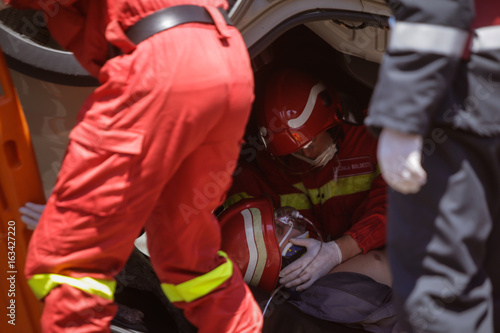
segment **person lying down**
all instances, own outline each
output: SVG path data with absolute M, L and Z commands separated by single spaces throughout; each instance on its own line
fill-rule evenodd
M 266 321 L 270 315 L 266 313 L 267 307 L 275 295 L 279 292 L 281 301 L 285 297 L 288 302 L 306 314 L 322 320 L 326 320 L 370 332 L 394 332 L 396 320 L 391 300 L 392 280 L 385 249 L 379 249 L 360 254 L 334 267 L 329 273 L 316 281 L 308 288 L 299 292 L 293 287 L 289 288 L 279 283 L 280 273 L 285 268 L 303 256 L 316 256 L 320 249 L 309 253 L 300 240 L 313 238 L 323 241 L 321 233 L 304 217 L 296 210 L 290 207 L 274 209 L 271 200 L 266 197 L 241 200 L 220 213 L 218 218 L 221 228 L 222 245 L 221 249 L 226 252 L 240 270 L 246 283 L 253 287 L 268 293 L 269 299 L 262 311 Z M 299 277 L 302 268 L 297 268 Z

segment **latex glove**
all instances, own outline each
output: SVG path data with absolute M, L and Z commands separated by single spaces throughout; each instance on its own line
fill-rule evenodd
M 297 286 L 296 291 L 304 290 L 311 286 L 317 279 L 329 273 L 331 269 L 341 263 L 342 259 L 342 254 L 340 249 L 335 241 L 328 242 L 324 243 L 318 240 L 310 238 L 301 239 L 296 238 L 289 240 L 293 244 L 306 247 L 307 251 L 304 255 L 284 268 L 280 273 L 280 283 L 284 285 L 288 288 Z
M 384 128 L 381 133 L 378 144 L 377 158 L 381 168 L 382 175 L 388 185 L 395 190 L 404 194 L 417 193 L 426 182 L 427 175 L 421 165 L 421 161 L 423 140 L 420 135 L 403 133 L 386 128 Z
M 38 224 L 40 218 L 45 208 L 45 205 L 28 202 L 24 206 L 19 208 L 19 212 L 23 215 L 21 215 L 21 220 L 26 224 L 28 229 L 33 230 L 35 229 Z

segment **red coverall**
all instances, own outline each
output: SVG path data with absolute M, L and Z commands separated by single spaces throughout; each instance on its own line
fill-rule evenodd
M 236 171 L 233 185 L 228 194 L 228 198 L 225 203 L 226 207 L 246 197 L 257 197 L 264 194 L 272 196 L 275 207 L 291 206 L 299 210 L 314 221 L 322 234 L 328 239 L 334 240 L 345 234 L 351 235 L 357 242 L 363 253 L 385 245 L 386 237 L 386 185 L 380 174 L 376 156 L 377 141 L 370 136 L 365 127 L 343 124 L 342 128 L 345 138 L 337 145 L 338 151 L 334 158 L 323 168 L 310 171 L 311 167 L 307 163 L 290 156 L 288 161 L 303 167 L 304 173 L 291 172 L 280 162 L 264 151 L 257 154 L 257 164 L 243 163 Z M 250 155 L 244 148 L 242 156 Z
M 73 52 L 86 69 L 98 78 L 101 84 L 88 98 L 80 111 L 56 185 L 30 244 L 26 267 L 30 285 L 39 298 L 46 298 L 42 326 L 46 332 L 106 332 L 117 308 L 113 305 L 114 275 L 120 271 L 133 248 L 135 239 L 142 228 L 146 229 L 151 260 L 167 296 L 201 332 L 244 332 L 259 331 L 262 323 L 260 310 L 237 269 L 220 252 L 220 230 L 212 211 L 224 200 L 239 153 L 241 141 L 253 99 L 253 76 L 246 47 L 237 29 L 226 25 L 216 6 L 228 7 L 224 0 L 88 1 L 64 1 L 10 0 L 12 6 L 41 8 L 46 14 L 50 31 L 62 46 Z M 181 4 L 195 4 L 205 6 L 217 24 L 188 23 L 156 34 L 136 46 L 123 35 L 125 30 L 141 18 L 161 8 Z M 124 54 L 107 60 L 108 42 L 120 48 Z

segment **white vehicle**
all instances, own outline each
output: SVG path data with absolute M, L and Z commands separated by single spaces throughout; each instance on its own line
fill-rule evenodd
M 332 74 L 341 93 L 346 93 L 354 107 L 352 117 L 356 120 L 356 110 L 366 107 L 376 81 L 378 69 L 389 38 L 389 19 L 391 12 L 383 0 L 230 0 L 229 17 L 240 30 L 247 45 L 256 77 L 256 90 L 268 70 L 277 66 L 298 65 Z M 5 55 L 29 128 L 46 198 L 53 187 L 77 113 L 84 100 L 97 85 L 96 81 L 80 66 L 71 53 L 61 49 L 48 33 L 39 12 L 8 8 L 0 11 L 0 45 Z M 181 315 L 159 296 L 161 292 L 151 285 L 154 281 L 154 275 L 138 252 L 135 257 L 135 264 L 151 274 L 145 279 L 138 279 L 133 270 L 125 271 L 117 281 L 122 283 L 123 296 L 116 299 L 128 305 L 129 324 L 115 323 L 114 332 L 154 332 L 158 327 L 171 325 L 171 332 L 188 332 L 191 328 L 182 320 Z M 141 317 L 152 304 L 156 307 L 156 314 Z M 133 321 L 138 315 L 143 324 L 134 326 Z M 361 332 L 339 328 L 339 332 Z M 129 302 L 142 297 L 143 302 Z

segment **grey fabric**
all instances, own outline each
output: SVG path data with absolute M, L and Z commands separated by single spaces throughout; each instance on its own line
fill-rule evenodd
M 391 299 L 392 289 L 388 286 L 377 282 L 365 275 L 348 272 L 340 272 L 327 275 L 319 279 L 310 287 L 298 295 L 297 299 L 288 301 L 305 313 L 317 318 L 338 323 L 342 323 L 350 327 L 361 328 L 366 331 L 380 333 L 392 332 L 396 320 Z
M 282 288 L 278 292 L 273 298 L 264 316 L 264 324 L 262 333 L 353 333 L 365 333 L 366 331 L 346 326 L 346 325 L 320 319 L 309 315 L 303 312 L 288 302 L 291 296 L 290 292 L 286 289 Z M 256 287 L 249 286 L 255 298 L 263 310 L 270 298 L 270 294 Z
M 384 127 L 407 133 L 414 133 L 424 136 L 429 133 L 437 126 L 451 127 L 480 135 L 493 137 L 500 135 L 500 113 L 498 107 L 500 100 L 500 50 L 496 49 L 478 52 L 472 52 L 468 61 L 464 61 L 460 57 L 446 56 L 430 53 L 400 52 L 388 50 L 384 55 L 376 86 L 371 99 L 368 116 L 365 120 L 365 125 L 376 134 Z M 423 23 L 460 29 L 464 31 L 470 30 L 474 17 L 474 10 L 470 9 L 474 2 L 470 0 L 443 0 L 435 1 L 391 0 L 387 2 L 392 8 L 397 22 Z M 498 9 L 491 5 L 491 13 L 498 13 Z M 429 36 L 419 36 L 424 39 Z M 476 6 L 481 2 L 476 1 Z
M 389 192 L 388 226 L 387 245 L 393 279 L 393 298 L 396 308 L 401 314 L 400 326 L 407 332 L 438 332 L 485 333 L 500 332 L 500 234 L 500 138 L 480 137 L 469 133 L 443 128 L 443 141 L 433 147 L 432 154 L 426 155 L 422 165 L 427 172 L 427 182 L 417 194 L 406 195 L 393 191 Z

